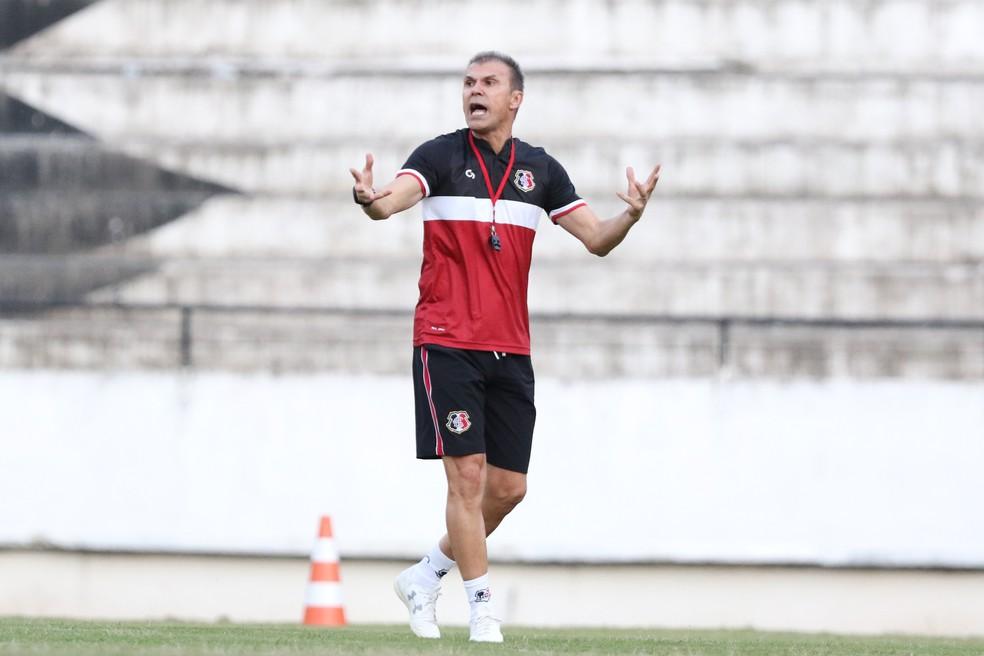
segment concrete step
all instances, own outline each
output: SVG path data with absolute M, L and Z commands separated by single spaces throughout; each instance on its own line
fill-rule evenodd
M 834 265 L 823 263 L 690 263 L 666 261 L 637 262 L 615 255 L 602 259 L 585 254 L 578 258 L 554 259 L 534 258 L 529 297 L 531 311 L 619 314 L 666 314 L 676 316 L 727 316 L 833 318 L 913 318 L 984 319 L 984 266 L 978 263 L 941 265 L 912 263 Z M 387 308 L 409 311 L 416 302 L 420 259 L 362 258 L 303 261 L 289 260 L 166 261 L 155 271 L 128 282 L 92 293 L 89 300 L 189 304 L 267 305 L 295 307 Z
M 199 206 L 215 193 L 206 191 L 187 191 L 106 189 L 102 190 L 56 189 L 41 191 L 0 193 L 0 253 L 40 254 L 45 255 L 71 253 L 89 248 L 122 244 L 125 240 L 172 221 Z
M 617 138 L 549 141 L 541 144 L 565 166 L 582 195 L 609 194 L 626 186 L 625 167 L 632 164 L 643 177 L 658 162 L 664 167 L 661 192 L 676 195 L 714 195 L 741 194 L 771 196 L 884 196 L 984 198 L 984 141 L 943 139 L 875 143 L 826 139 L 732 141 L 721 139 L 640 139 L 632 134 Z M 304 195 L 325 193 L 326 189 L 352 182 L 346 171 L 351 167 L 361 168 L 366 149 L 374 153 L 378 181 L 388 181 L 422 139 L 397 142 L 381 139 L 375 144 L 349 141 L 262 143 L 243 141 L 237 143 L 128 141 L 113 144 L 129 153 L 199 177 L 255 193 Z
M 5 135 L 0 144 L 0 168 L 4 173 L 0 180 L 0 193 L 7 193 L 42 190 L 74 191 L 123 190 L 134 192 L 159 191 L 216 192 L 224 190 L 214 185 L 180 175 L 126 155 L 84 135 L 47 135 L 13 136 Z
M 913 261 L 952 263 L 984 260 L 984 203 L 910 199 L 884 200 L 771 199 L 736 197 L 708 198 L 665 198 L 661 189 L 651 201 L 643 219 L 614 253 L 620 260 L 642 262 L 664 261 L 697 262 L 826 262 L 831 263 Z M 311 198 L 264 196 L 218 196 L 179 220 L 114 246 L 115 253 L 156 259 L 221 258 L 415 258 L 421 253 L 422 231 L 419 207 L 383 222 L 369 221 L 353 203 L 346 190 L 341 197 Z M 562 229 L 542 219 L 535 245 L 536 258 L 582 258 L 585 251 L 579 242 Z M 607 218 L 621 210 L 622 202 L 605 196 L 589 199 L 597 214 Z
M 174 309 L 87 309 L 83 308 L 41 311 L 0 311 L 0 368 L 75 369 L 171 369 L 181 366 L 181 311 Z
M 733 323 L 534 316 L 533 321 L 534 361 L 538 377 L 559 379 L 717 377 L 795 379 L 862 378 L 933 378 L 953 380 L 984 379 L 984 326 L 952 327 L 849 326 Z M 410 373 L 410 314 L 398 313 L 266 311 L 195 309 L 183 324 L 179 309 L 72 308 L 0 319 L 0 368 L 160 369 L 184 366 L 207 370 L 297 372 L 343 372 L 357 375 Z
M 0 302 L 20 301 L 37 303 L 54 302 L 73 302 L 94 290 L 113 287 L 155 269 L 155 263 L 146 260 L 68 255 L 16 255 L 4 254 L 0 259 Z
M 903 2 L 896 0 L 871 0 L 862 4 L 848 0 L 717 0 L 706 2 L 620 0 L 612 2 L 546 0 L 534 3 L 513 0 L 497 3 L 495 12 L 478 0 L 421 3 L 402 0 L 296 2 L 291 0 L 116 0 L 103 2 L 18 46 L 18 53 L 41 57 L 284 57 L 367 62 L 451 62 L 459 68 L 472 53 L 492 46 L 513 53 L 531 68 L 537 61 L 556 61 L 588 66 L 613 59 L 679 66 L 737 62 L 756 67 L 833 68 L 847 70 L 922 66 L 931 69 L 968 67 L 984 60 L 984 47 L 976 30 L 984 21 L 984 9 L 974 0 Z M 453 25 L 482 25 L 482 30 L 434 28 Z
M 945 139 L 984 141 L 984 125 L 975 109 L 984 105 L 984 77 L 868 76 L 720 73 L 556 73 L 529 76 L 525 101 L 516 125 L 516 134 L 532 142 L 568 141 L 574 138 L 625 141 L 644 133 L 646 141 L 667 139 L 778 140 L 836 140 L 861 143 Z M 344 139 L 369 149 L 391 141 L 416 142 L 459 128 L 462 124 L 460 76 L 401 71 L 366 74 L 332 74 L 319 76 L 193 75 L 180 71 L 129 71 L 124 65 L 104 71 L 78 72 L 41 68 L 34 71 L 7 61 L 0 68 L 0 85 L 17 97 L 111 142 L 133 140 L 254 142 L 257 134 L 273 143 Z

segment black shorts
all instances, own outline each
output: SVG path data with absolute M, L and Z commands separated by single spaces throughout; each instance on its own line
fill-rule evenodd
M 414 348 L 413 371 L 416 413 L 417 458 L 427 459 L 485 453 L 490 465 L 525 474 L 528 470 L 536 412 L 534 404 L 534 378 L 530 356 L 451 348 L 434 345 L 424 345 Z

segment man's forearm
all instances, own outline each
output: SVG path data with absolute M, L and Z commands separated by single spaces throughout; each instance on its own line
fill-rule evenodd
M 363 205 L 362 208 L 363 212 L 372 220 L 383 220 L 389 218 L 393 213 L 388 203 L 389 197 L 388 197 L 378 199 L 367 205 Z
M 633 225 L 638 222 L 640 216 L 632 216 L 629 210 L 625 210 L 615 217 L 602 221 L 590 252 L 599 256 L 605 256 L 623 241 Z
M 378 192 L 374 191 L 366 195 L 374 200 L 370 203 L 362 206 L 362 210 L 368 217 L 374 220 L 384 220 L 411 207 L 421 200 L 423 193 L 415 178 L 408 176 L 399 176 Z

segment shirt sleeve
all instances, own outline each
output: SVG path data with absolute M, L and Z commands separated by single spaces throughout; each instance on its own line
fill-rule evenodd
M 424 197 L 428 197 L 440 184 L 439 174 L 440 170 L 439 162 L 448 161 L 443 142 L 438 138 L 424 143 L 417 147 L 411 154 L 401 169 L 397 172 L 396 176 L 407 175 L 412 176 L 420 186 Z
M 548 164 L 549 182 L 545 201 L 546 209 L 552 222 L 556 225 L 558 219 L 587 204 L 577 193 L 573 184 L 566 171 L 561 164 L 551 157 Z

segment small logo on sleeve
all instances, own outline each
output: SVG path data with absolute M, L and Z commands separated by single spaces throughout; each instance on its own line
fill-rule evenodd
M 459 410 L 454 410 L 448 414 L 446 426 L 452 432 L 459 435 L 465 432 L 471 428 L 472 424 L 470 420 L 470 416 L 467 411 Z
M 524 192 L 531 192 L 535 187 L 535 183 L 533 173 L 528 170 L 524 170 L 520 169 L 515 172 L 514 182 L 518 189 Z

